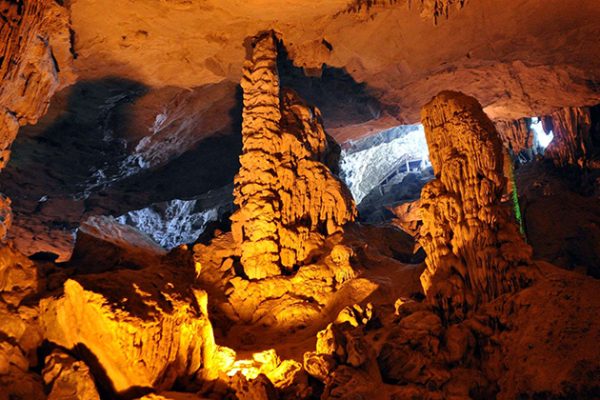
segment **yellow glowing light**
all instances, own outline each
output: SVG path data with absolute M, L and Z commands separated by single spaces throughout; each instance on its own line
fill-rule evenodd
M 239 372 L 243 375 L 248 379 L 255 379 L 260 373 L 260 367 L 256 366 L 255 360 L 239 360 L 234 362 L 232 367 L 227 373 L 228 376 L 233 377 Z

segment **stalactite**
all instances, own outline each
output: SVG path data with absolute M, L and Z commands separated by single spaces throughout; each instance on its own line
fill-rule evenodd
M 432 19 L 435 25 L 437 25 L 440 18 L 448 18 L 450 13 L 450 9 L 453 5 L 458 9 L 462 9 L 468 1 L 466 0 L 354 0 L 346 9 L 347 12 L 358 12 L 362 10 L 368 10 L 375 6 L 379 6 L 394 5 L 399 3 L 407 5 L 409 8 L 418 7 L 420 15 L 423 19 Z
M 590 134 L 591 128 L 591 118 L 589 108 L 585 107 L 567 107 L 559 110 L 548 116 L 543 117 L 542 120 L 545 132 L 554 132 L 554 138 L 548 147 L 545 152 L 545 156 L 553 160 L 556 165 L 562 167 L 570 165 L 582 168 L 586 166 L 587 158 L 592 147 Z
M 534 138 L 533 133 L 529 126 L 530 122 L 528 118 L 522 118 L 522 119 L 511 121 L 495 121 L 495 125 L 504 145 L 514 153 L 517 154 L 522 151 L 529 149 L 533 146 L 533 140 Z
M 339 231 L 345 223 L 354 220 L 356 212 L 351 196 L 343 184 L 334 176 L 324 163 L 327 157 L 328 143 L 321 123 L 319 110 L 306 104 L 291 90 L 280 91 L 277 67 L 277 43 L 273 33 L 269 32 L 256 38 L 251 59 L 245 63 L 242 85 L 244 92 L 244 104 L 242 134 L 243 140 L 243 152 L 240 158 L 241 168 L 235 180 L 235 203 L 240 208 L 232 217 L 234 238 L 241 248 L 241 261 L 245 274 L 252 279 L 260 279 L 290 271 L 310 259 L 312 253 L 320 248 L 327 236 Z
M 438 306 L 447 319 L 461 319 L 480 304 L 507 292 L 512 292 L 524 284 L 525 279 L 517 267 L 528 263 L 531 250 L 521 239 L 509 209 L 500 203 L 506 184 L 503 169 L 502 143 L 493 125 L 475 99 L 456 92 L 442 92 L 422 109 L 422 119 L 429 148 L 431 162 L 437 177 L 422 189 L 421 212 L 423 220 L 420 241 L 427 255 L 426 262 L 427 268 L 420 277 L 429 301 Z

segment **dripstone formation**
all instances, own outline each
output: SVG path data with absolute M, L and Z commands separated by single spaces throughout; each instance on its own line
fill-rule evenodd
M 17 135 L 19 127 L 28 124 L 35 124 L 40 117 L 45 114 L 51 97 L 57 90 L 75 81 L 75 76 L 71 69 L 72 58 L 70 39 L 68 11 L 52 0 L 47 1 L 37 0 L 22 3 L 8 0 L 1 0 L 0 5 L 0 76 L 1 80 L 0 91 L 0 171 L 6 166 L 10 157 L 10 147 Z M 10 200 L 4 197 L 0 197 L 0 238 L 4 237 L 10 225 Z
M 252 58 L 246 62 L 242 82 L 244 93 L 244 104 L 242 134 L 243 142 L 243 153 L 240 158 L 241 168 L 235 180 L 235 203 L 240 209 L 232 216 L 234 240 L 241 246 L 241 262 L 245 274 L 251 279 L 260 279 L 293 271 L 296 267 L 310 262 L 311 254 L 322 246 L 326 236 L 341 231 L 344 224 L 355 219 L 356 211 L 352 198 L 347 189 L 330 171 L 324 163 L 328 152 L 327 138 L 322 126 L 319 110 L 304 103 L 294 91 L 280 89 L 277 67 L 277 44 L 273 32 L 268 32 L 254 39 Z
M 577 166 L 584 168 L 593 146 L 590 138 L 591 118 L 589 109 L 584 107 L 567 107 L 559 110 L 541 119 L 546 132 L 552 131 L 555 137 L 546 150 L 546 156 L 553 160 L 554 164 L 560 167 L 569 166 Z
M 528 124 L 530 122 L 528 118 L 522 118 L 522 119 L 511 121 L 496 121 L 495 125 L 504 145 L 514 153 L 518 153 L 522 151 L 530 149 L 533 145 L 533 133 Z
M 427 267 L 420 279 L 429 300 L 442 309 L 449 319 L 461 319 L 483 302 L 487 302 L 504 293 L 512 292 L 523 284 L 524 276 L 517 271 L 519 266 L 526 265 L 530 255 L 530 248 L 521 240 L 509 208 L 499 203 L 506 184 L 503 174 L 502 143 L 492 123 L 474 98 L 456 92 L 442 92 L 423 108 L 422 115 L 431 161 L 436 177 L 422 189 L 421 208 L 423 222 L 420 241 L 427 255 L 426 261 Z

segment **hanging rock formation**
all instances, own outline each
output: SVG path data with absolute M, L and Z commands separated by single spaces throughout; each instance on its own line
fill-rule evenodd
M 591 116 L 588 108 L 584 107 L 570 107 L 561 109 L 542 119 L 543 127 L 546 132 L 552 131 L 555 137 L 546 150 L 545 156 L 553 160 L 554 164 L 560 167 L 569 166 L 578 166 L 581 168 L 585 167 L 587 159 L 592 148 L 590 132 L 591 126 Z
M 241 168 L 235 180 L 235 203 L 240 208 L 232 217 L 234 238 L 241 247 L 241 262 L 245 273 L 249 279 L 260 279 L 288 272 L 310 260 L 311 252 L 318 250 L 322 245 L 326 236 L 341 231 L 344 224 L 355 219 L 356 212 L 351 196 L 346 188 L 330 171 L 324 163 L 327 155 L 327 138 L 320 122 L 320 113 L 316 108 L 308 106 L 291 90 L 280 90 L 277 66 L 277 43 L 273 33 L 269 32 L 254 38 L 252 58 L 245 63 L 242 85 L 244 92 L 244 104 L 242 134 L 243 140 L 243 153 L 240 158 Z
M 20 125 L 33 124 L 46 112 L 51 96 L 58 90 L 74 81 L 75 76 L 71 69 L 72 60 L 68 11 L 54 1 L 30 0 L 19 2 L 12 0 L 0 0 L 0 170 L 6 166 L 10 156 L 10 147 L 16 136 Z M 0 203 L 0 238 L 4 237 L 10 224 L 10 201 L 4 198 Z
M 498 133 L 504 145 L 514 153 L 517 154 L 524 150 L 530 149 L 533 145 L 533 133 L 528 124 L 528 118 L 523 118 L 518 120 L 510 121 L 500 120 L 502 121 L 495 121 L 495 125 Z
M 420 278 L 429 300 L 441 308 L 448 319 L 461 319 L 480 304 L 491 300 L 504 293 L 513 291 L 524 284 L 524 277 L 516 267 L 527 264 L 531 251 L 521 240 L 509 208 L 500 204 L 500 198 L 505 189 L 506 181 L 503 175 L 502 143 L 493 125 L 475 99 L 457 92 L 442 92 L 422 109 L 422 119 L 429 148 L 430 157 L 436 178 L 425 186 L 422 191 L 421 208 L 423 222 L 420 241 L 427 255 L 426 262 L 427 268 Z
M 437 25 L 440 18 L 448 18 L 450 13 L 450 9 L 453 5 L 459 10 L 463 8 L 467 2 L 467 0 L 417 0 L 413 2 L 412 0 L 355 0 L 347 7 L 347 11 L 352 12 L 358 12 L 363 8 L 368 10 L 370 8 L 377 5 L 384 6 L 389 5 L 393 5 L 397 3 L 406 4 L 410 9 L 414 5 L 418 8 L 420 15 L 423 19 L 432 19 L 435 25 Z

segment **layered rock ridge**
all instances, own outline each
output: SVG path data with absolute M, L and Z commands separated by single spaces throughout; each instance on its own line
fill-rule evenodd
M 494 126 L 475 99 L 457 92 L 442 92 L 422 108 L 422 118 L 430 153 L 430 158 L 436 177 L 423 188 L 421 200 L 421 215 L 423 222 L 419 240 L 427 255 L 426 262 L 427 268 L 420 278 L 429 301 L 440 307 L 449 319 L 463 319 L 470 311 L 502 294 L 513 292 L 528 281 L 520 270 L 527 265 L 531 256 L 531 250 L 523 241 L 518 232 L 514 217 L 509 208 L 501 203 L 501 198 L 506 189 L 506 180 L 503 173 L 503 149 L 501 140 Z
M 235 179 L 234 200 L 239 209 L 232 217 L 232 230 L 234 238 L 241 248 L 241 262 L 245 275 L 251 279 L 260 279 L 294 271 L 297 267 L 310 261 L 312 253 L 322 247 L 326 236 L 342 231 L 342 226 L 356 218 L 356 210 L 349 191 L 331 172 L 325 164 L 328 151 L 328 141 L 322 126 L 319 110 L 304 103 L 294 91 L 280 88 L 277 66 L 277 40 L 271 31 L 254 38 L 252 57 L 245 63 L 242 84 L 244 92 L 244 105 L 242 130 L 243 152 L 240 158 L 241 168 Z

